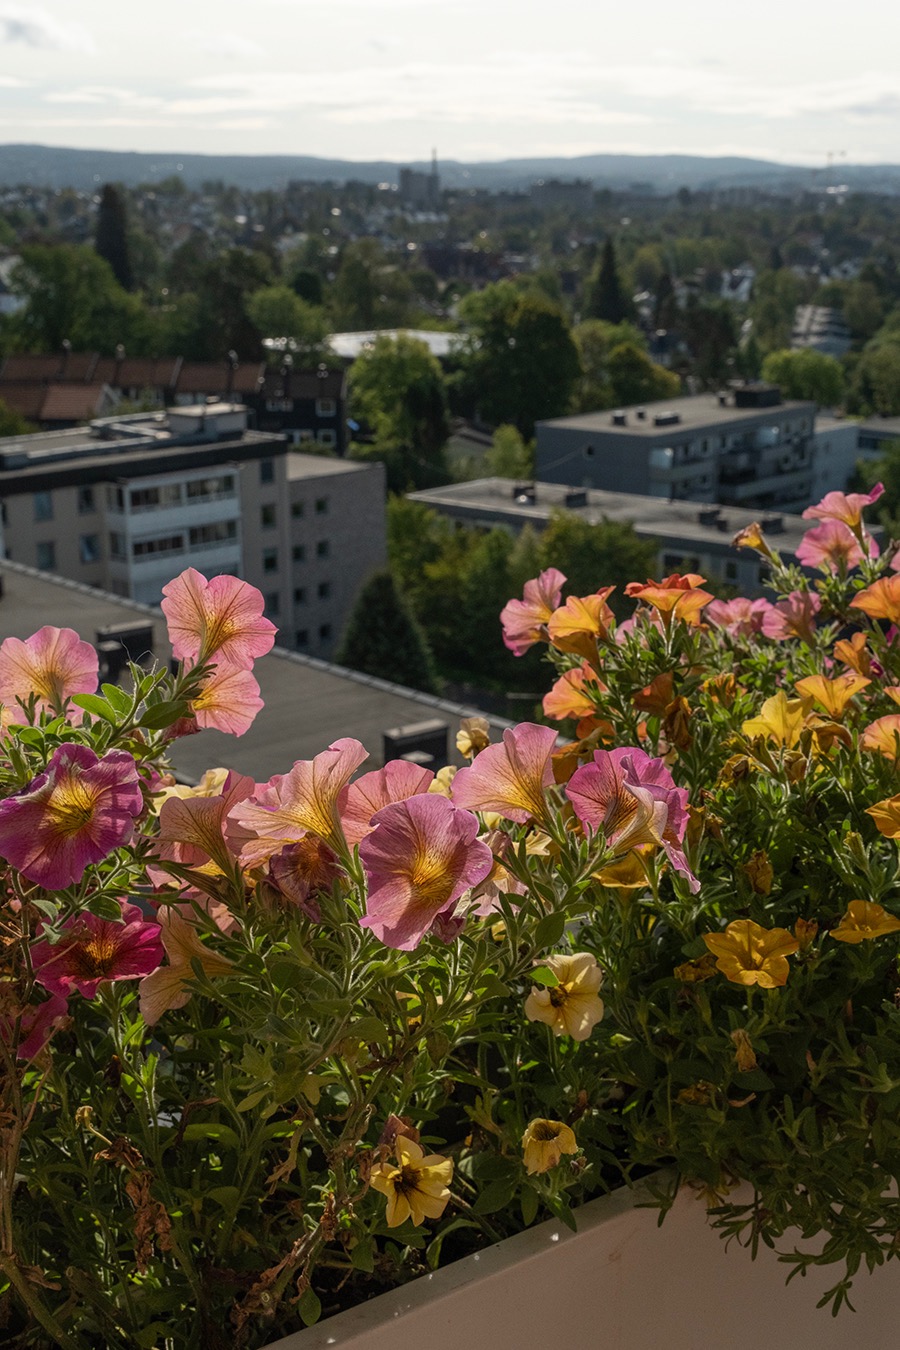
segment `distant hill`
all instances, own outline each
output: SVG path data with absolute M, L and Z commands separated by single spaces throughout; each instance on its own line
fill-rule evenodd
M 88 150 L 12 144 L 0 146 L 0 185 L 17 186 L 71 187 L 85 191 L 110 180 L 132 186 L 180 175 L 191 189 L 214 179 L 249 190 L 284 187 L 289 181 L 398 183 L 400 164 L 387 161 L 347 161 L 304 156 L 251 156 L 168 154 Z M 601 154 L 572 158 L 513 159 L 469 164 L 443 160 L 439 167 L 443 186 L 520 190 L 540 179 L 590 179 L 596 187 L 637 188 L 668 194 L 682 188 L 697 189 L 755 187 L 787 191 L 803 187 L 826 187 L 825 171 L 742 157 L 708 157 L 688 155 L 627 155 Z M 893 194 L 900 192 L 900 166 L 840 165 L 840 180 L 857 190 Z M 431 164 L 423 161 L 409 166 L 427 170 Z

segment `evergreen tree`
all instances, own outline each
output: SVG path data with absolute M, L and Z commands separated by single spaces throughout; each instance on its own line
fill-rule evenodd
M 606 238 L 600 264 L 589 286 L 586 306 L 587 316 L 601 319 L 613 324 L 618 324 L 629 317 L 630 307 L 622 286 L 617 267 L 614 245 L 611 238 Z
M 351 615 L 336 657 L 337 663 L 369 675 L 429 693 L 438 692 L 432 656 L 422 630 L 398 592 L 391 571 L 384 569 L 374 574 L 362 588 Z
M 134 281 L 127 239 L 127 219 L 124 197 L 113 184 L 105 184 L 102 189 L 96 224 L 95 249 L 98 255 L 109 263 L 118 282 L 125 290 L 133 290 Z

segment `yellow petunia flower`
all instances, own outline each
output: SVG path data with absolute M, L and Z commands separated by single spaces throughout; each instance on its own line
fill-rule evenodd
M 811 705 L 808 699 L 789 700 L 782 690 L 764 702 L 757 717 L 745 721 L 742 725 L 742 733 L 749 738 L 762 737 L 784 747 L 792 748 L 798 744 L 802 727 Z
M 540 1118 L 531 1121 L 525 1131 L 522 1140 L 526 1170 L 529 1175 L 544 1173 L 559 1164 L 563 1154 L 575 1154 L 578 1150 L 578 1145 L 573 1131 L 566 1123 Z
M 441 1216 L 450 1198 L 449 1184 L 453 1173 L 453 1161 L 436 1154 L 426 1155 L 421 1146 L 409 1137 L 398 1135 L 395 1142 L 396 1164 L 380 1163 L 372 1169 L 370 1180 L 372 1188 L 387 1196 L 386 1221 L 389 1227 L 399 1226 L 410 1217 L 416 1226 L 422 1224 L 425 1218 L 437 1219 Z
M 854 945 L 881 936 L 900 931 L 900 920 L 891 915 L 879 904 L 861 900 L 851 901 L 839 925 L 830 930 L 830 936 L 840 941 Z
M 873 819 L 880 833 L 886 837 L 895 839 L 900 838 L 900 794 L 874 804 L 866 811 Z
M 722 933 L 703 935 L 706 946 L 717 958 L 717 967 L 730 981 L 746 986 L 758 984 L 763 988 L 773 988 L 786 984 L 789 972 L 787 956 L 799 950 L 799 941 L 783 928 L 766 929 L 751 920 L 733 920 Z
M 857 693 L 870 684 L 870 680 L 854 672 L 848 672 L 830 680 L 823 675 L 808 676 L 796 682 L 795 688 L 802 696 L 814 699 L 832 719 L 840 719 L 850 699 Z
M 557 1036 L 567 1035 L 578 1041 L 586 1040 L 603 1015 L 604 1005 L 598 994 L 602 979 L 602 972 L 592 953 L 582 953 L 552 955 L 540 963 L 552 971 L 560 982 L 553 988 L 534 987 L 525 1002 L 524 1011 L 529 1020 L 542 1022 L 551 1027 Z

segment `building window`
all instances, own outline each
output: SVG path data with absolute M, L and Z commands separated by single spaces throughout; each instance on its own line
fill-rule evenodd
M 49 542 L 40 542 L 36 544 L 36 565 L 39 570 L 51 570 L 55 568 L 56 561 L 55 556 L 55 544 L 50 540 Z
M 329 540 L 319 540 L 316 547 L 317 556 L 321 558 L 325 558 L 329 556 L 330 549 Z
M 298 629 L 295 633 L 295 643 L 296 647 L 301 648 L 307 646 L 309 639 L 308 630 L 304 629 Z
M 315 441 L 315 431 L 311 428 L 300 428 L 296 434 L 298 444 L 310 443 Z
M 267 614 L 272 615 L 278 615 L 280 606 L 280 593 L 276 591 L 267 593 L 265 599 L 265 609 Z
M 326 641 L 330 639 L 332 635 L 332 625 L 329 623 L 325 623 L 319 626 L 319 637 L 321 641 Z
M 182 485 L 178 483 L 170 483 L 152 487 L 131 490 L 129 494 L 130 510 L 137 512 L 157 509 L 179 504 L 182 499 Z
M 304 514 L 304 503 L 301 501 L 294 501 L 291 505 L 291 512 L 292 518 L 297 519 L 302 518 Z
M 263 572 L 271 574 L 278 570 L 278 550 L 274 548 L 263 550 L 262 559 Z
M 213 499 L 225 496 L 234 495 L 234 485 L 235 481 L 233 474 L 192 480 L 186 484 L 187 499 Z
M 48 491 L 42 491 L 40 492 L 35 492 L 33 497 L 34 513 L 34 521 L 39 522 L 48 521 L 53 519 L 53 509 L 52 494 Z
M 274 470 L 274 459 L 262 459 L 259 465 L 259 473 L 260 483 L 270 483 L 274 482 L 275 475 Z
M 111 532 L 109 536 L 109 547 L 110 557 L 116 559 L 124 559 L 126 556 L 126 541 L 125 536 L 117 532 Z
M 261 507 L 261 526 L 264 530 L 276 527 L 276 509 L 275 504 L 263 504 Z
M 294 562 L 303 562 L 305 559 L 305 547 L 302 545 L 294 545 L 292 548 L 292 558 Z
M 726 580 L 732 582 L 737 581 L 738 575 L 738 563 L 730 560 L 725 562 L 724 575 Z
M 319 582 L 318 589 L 318 595 L 320 599 L 326 599 L 330 597 L 331 591 L 331 584 L 327 581 Z
M 135 541 L 132 546 L 132 556 L 136 559 L 180 552 L 184 552 L 184 534 L 173 534 L 173 535 L 144 540 Z
M 124 494 L 123 489 L 119 486 L 108 485 L 106 491 L 107 505 L 108 509 L 120 512 L 124 511 Z
M 336 432 L 332 429 L 320 429 L 317 435 L 317 440 L 319 444 L 323 446 L 334 447 L 337 442 Z
M 81 514 L 93 513 L 96 509 L 93 486 L 80 486 L 78 489 L 77 499 L 78 511 Z
M 298 587 L 294 589 L 293 596 L 295 604 L 304 604 L 306 601 L 306 587 Z
M 237 522 L 233 519 L 190 528 L 189 533 L 189 543 L 191 548 L 202 548 L 215 547 L 233 540 L 237 537 Z
M 316 400 L 316 414 L 320 417 L 333 417 L 336 415 L 337 407 L 335 400 L 328 398 L 320 398 Z
M 83 564 L 95 563 L 100 560 L 101 554 L 99 535 L 95 534 L 80 535 L 79 546 L 80 559 Z
M 316 499 L 315 504 L 315 511 L 317 515 L 324 515 L 328 513 L 329 502 L 327 497 L 321 497 Z

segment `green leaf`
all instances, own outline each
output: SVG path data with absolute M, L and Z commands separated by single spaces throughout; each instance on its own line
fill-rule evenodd
M 242 1143 L 236 1131 L 230 1126 L 217 1122 L 195 1122 L 187 1125 L 184 1130 L 182 1136 L 185 1141 L 193 1141 L 203 1139 L 212 1139 L 226 1148 L 239 1149 Z
M 493 1213 L 505 1207 L 512 1200 L 514 1192 L 514 1183 L 509 1180 L 497 1180 L 489 1183 L 477 1198 L 472 1206 L 472 1213 L 479 1215 L 485 1215 Z
M 205 1198 L 209 1198 L 222 1207 L 225 1211 L 235 1211 L 241 1196 L 240 1188 L 236 1186 L 224 1186 L 211 1189 L 205 1192 Z
M 389 1041 L 390 1037 L 389 1032 L 384 1023 L 377 1018 L 369 1016 L 359 1019 L 350 1025 L 347 1035 L 365 1042 L 376 1042 L 383 1043 Z
M 84 694 L 77 694 L 72 697 L 72 702 L 92 715 L 99 717 L 114 725 L 117 721 L 117 713 L 107 700 L 96 695 Z
M 763 1091 L 771 1089 L 773 1085 L 772 1080 L 760 1069 L 734 1074 L 732 1081 L 735 1086 L 748 1091 Z
M 450 1052 L 451 1044 L 449 1037 L 443 1031 L 436 1029 L 426 1033 L 426 1047 L 429 1059 L 434 1067 L 439 1067 L 443 1064 Z
M 122 912 L 118 901 L 112 897 L 100 892 L 87 897 L 86 908 L 95 916 L 109 921 L 121 922 Z
M 559 979 L 549 967 L 545 966 L 537 966 L 530 974 L 530 978 L 533 982 L 549 988 L 556 988 L 559 984 Z
M 305 1325 L 309 1326 L 313 1325 L 318 1321 L 321 1314 L 321 1303 L 317 1295 L 311 1287 L 307 1287 L 298 1302 L 298 1310 Z
M 523 1223 L 527 1227 L 532 1224 L 537 1214 L 539 1206 L 539 1197 L 536 1191 L 530 1186 L 525 1186 L 520 1195 L 520 1203 Z
M 561 939 L 565 930 L 566 918 L 565 913 L 551 913 L 542 918 L 535 929 L 533 940 L 535 948 L 540 950 L 557 944 Z
M 350 1251 L 350 1261 L 353 1268 L 366 1273 L 372 1273 L 374 1269 L 375 1259 L 374 1243 L 370 1235 L 359 1241 Z
M 103 683 L 101 689 L 103 694 L 113 708 L 121 714 L 129 714 L 132 709 L 132 698 L 115 684 Z
M 189 705 L 182 700 L 168 700 L 152 705 L 145 710 L 140 719 L 138 725 L 148 729 L 162 729 L 169 726 L 189 712 Z
M 486 998 L 505 997 L 510 993 L 509 986 L 503 982 L 494 974 L 490 972 L 485 976 L 479 990 Z

